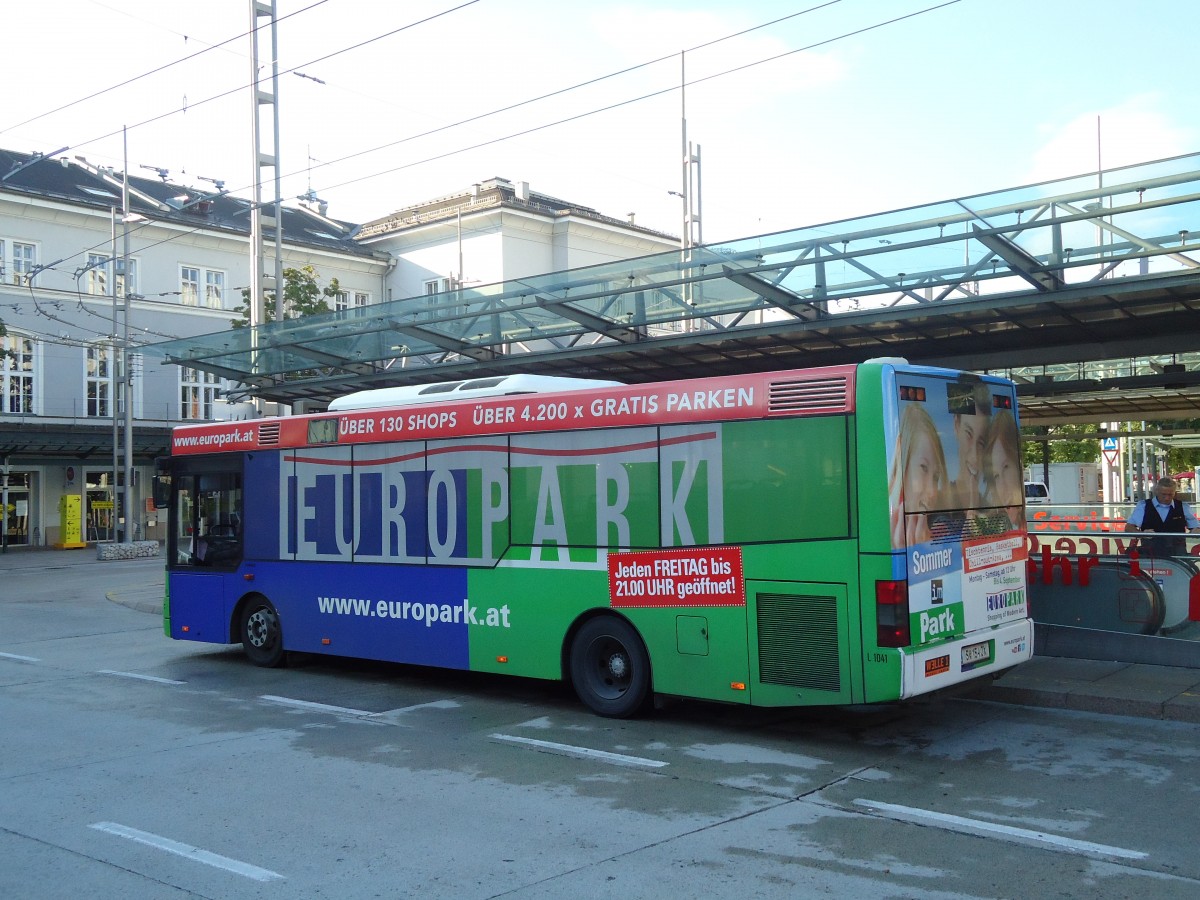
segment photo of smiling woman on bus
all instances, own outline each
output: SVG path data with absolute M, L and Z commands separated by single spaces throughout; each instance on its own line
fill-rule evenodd
M 983 456 L 986 484 L 983 499 L 983 507 L 993 507 L 988 517 L 989 523 L 994 523 L 989 531 L 1022 527 L 1024 494 L 1022 472 L 1020 462 L 1019 435 L 1015 419 L 1009 410 L 999 410 L 993 418 L 988 433 Z
M 968 510 L 980 507 L 984 480 L 984 449 L 991 421 L 992 399 L 990 388 L 982 381 L 948 386 L 947 406 L 953 416 L 952 421 L 955 441 L 952 448 L 957 460 L 951 462 L 956 474 L 949 487 L 947 502 L 956 509 Z
M 892 546 L 898 549 L 917 543 L 927 542 L 932 539 L 929 516 L 932 511 L 942 508 L 942 497 L 948 483 L 948 474 L 941 442 L 933 420 L 925 409 L 915 404 L 904 407 L 901 418 L 897 443 L 889 475 L 889 505 L 891 520 Z

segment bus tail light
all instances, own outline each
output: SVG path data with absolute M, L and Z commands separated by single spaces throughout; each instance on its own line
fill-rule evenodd
M 907 589 L 907 581 L 902 580 L 898 581 L 876 581 L 876 591 L 877 646 L 897 648 L 908 646 L 911 642 Z

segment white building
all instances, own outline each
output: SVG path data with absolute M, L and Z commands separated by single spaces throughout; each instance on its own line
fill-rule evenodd
M 60 542 L 60 500 L 79 497 L 83 541 L 100 541 L 122 536 L 125 516 L 113 487 L 124 464 L 113 452 L 121 436 L 126 389 L 117 365 L 128 326 L 134 470 L 130 523 L 133 536 L 160 537 L 164 528 L 146 502 L 154 457 L 167 453 L 169 429 L 177 423 L 226 417 L 231 408 L 220 400 L 228 386 L 218 376 L 160 362 L 138 350 L 150 343 L 232 329 L 249 279 L 249 203 L 224 193 L 218 181 L 205 190 L 172 183 L 167 179 L 129 178 L 129 222 L 122 222 L 123 174 L 93 166 L 84 159 L 50 159 L 0 149 L 0 319 L 7 331 L 0 343 L 0 469 L 0 544 L 52 544 Z M 495 178 L 459 194 L 411 206 L 362 226 L 329 218 L 325 204 L 314 201 L 285 207 L 282 221 L 284 268 L 313 267 L 321 287 L 338 282 L 335 307 L 354 307 L 643 255 L 675 248 L 676 239 Z M 125 272 L 125 225 L 129 225 L 128 276 Z M 128 325 L 123 315 L 126 294 L 130 295 Z
M 657 253 L 678 248 L 678 239 L 637 225 L 630 219 L 614 219 L 589 208 L 530 190 L 529 183 L 493 178 L 462 192 L 402 208 L 387 216 L 363 224 L 356 238 L 360 244 L 388 254 L 399 261 L 388 281 L 394 299 L 437 293 L 460 287 L 472 287 Z

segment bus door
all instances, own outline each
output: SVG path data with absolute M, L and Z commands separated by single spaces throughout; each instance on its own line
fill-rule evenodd
M 229 641 L 230 605 L 234 600 L 232 581 L 243 557 L 243 478 L 240 457 L 232 457 L 219 460 L 178 460 L 174 465 L 171 479 L 170 530 L 168 545 L 168 585 L 167 624 L 170 635 L 176 638 L 220 642 Z

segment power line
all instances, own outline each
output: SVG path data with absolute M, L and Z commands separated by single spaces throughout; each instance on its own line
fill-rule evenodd
M 956 4 L 963 0 L 947 0 L 943 3 L 867 26 L 801 47 L 716 73 L 648 93 L 502 136 L 353 179 L 333 185 L 328 185 L 320 190 L 326 192 L 410 168 L 541 131 L 672 92 L 688 86 L 699 84 L 824 46 Z
M 88 95 L 4 128 L 0 128 L 0 135 L 10 131 L 114 91 L 140 80 L 159 73 L 180 64 L 194 59 L 204 54 L 246 37 L 251 32 L 245 32 L 178 59 L 109 87 L 101 89 Z M 318 0 L 308 6 L 279 18 L 277 21 L 282 21 L 308 11 L 329 1 L 330 0 Z
M 531 134 L 675 91 L 681 88 L 705 82 L 837 42 L 929 13 L 957 4 L 962 0 L 948 0 L 944 2 L 847 32 L 788 51 L 719 72 L 621 101 L 502 136 L 366 175 L 324 187 L 323 191 L 335 190 L 364 181 L 509 140 Z M 653 64 L 677 55 L 673 54 L 640 64 L 563 89 L 449 125 L 424 133 L 430 134 L 522 106 Z M 815 7 L 697 45 L 694 49 L 700 49 L 803 14 L 822 8 L 840 0 L 832 0 Z M 321 60 L 364 46 L 372 42 L 447 14 L 479 1 L 468 0 L 468 2 L 345 49 L 325 56 Z M 205 226 L 201 225 L 141 247 L 139 253 L 203 230 Z M 100 242 L 60 261 L 64 261 L 105 246 L 107 242 Z M 374 151 L 368 150 L 326 163 L 320 163 L 320 168 Z M 424 136 L 424 134 L 412 136 L 375 149 L 382 149 Z M 137 225 L 134 233 L 155 223 L 151 222 Z M 200 102 L 203 103 L 224 96 L 231 92 L 227 92 Z M 103 138 L 93 138 L 89 143 Z
M 459 5 L 431 15 L 388 32 L 334 52 L 280 71 L 280 75 L 290 74 L 299 69 L 363 47 L 383 39 L 434 20 L 479 2 L 481 0 L 467 0 Z M 65 149 L 75 149 L 172 116 L 232 95 L 254 86 L 253 83 L 240 86 L 206 98 L 196 103 L 186 105 L 99 136 L 81 142 Z
M 319 164 L 317 168 L 332 165 L 389 148 L 513 110 L 657 64 L 678 57 L 677 51 L 559 89 L 463 119 L 394 141 Z M 702 43 L 682 51 L 688 53 L 720 43 L 841 2 L 843 0 L 829 0 L 816 6 Z M 299 174 L 298 170 L 283 177 L 289 177 Z

